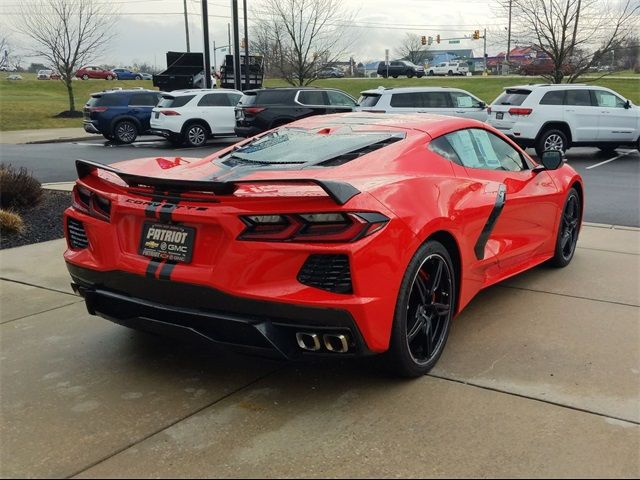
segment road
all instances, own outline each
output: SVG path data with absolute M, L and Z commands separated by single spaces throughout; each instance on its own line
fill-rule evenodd
M 74 180 L 75 174 L 74 159 L 81 158 L 107 163 L 136 158 L 162 156 L 181 156 L 200 157 L 208 155 L 237 141 L 239 139 L 219 139 L 211 141 L 206 147 L 196 149 L 186 148 L 173 148 L 166 142 L 155 137 L 144 137 L 132 145 L 114 145 L 103 140 L 49 144 L 17 145 L 1 145 L 0 160 L 5 163 L 10 163 L 17 167 L 25 167 L 33 172 L 41 182 L 53 182 Z M 567 160 L 584 177 L 586 188 L 586 196 L 585 221 L 598 223 L 640 227 L 640 154 L 634 150 L 619 150 L 615 156 L 607 156 L 592 148 L 574 148 L 567 152 Z

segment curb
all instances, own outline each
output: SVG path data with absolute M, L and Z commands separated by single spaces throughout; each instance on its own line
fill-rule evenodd
M 98 138 L 97 136 L 92 136 L 90 137 L 86 136 L 81 137 L 67 138 L 62 138 L 46 140 L 41 140 L 29 141 L 22 144 L 41 144 L 62 143 L 68 142 L 87 141 L 92 140 Z

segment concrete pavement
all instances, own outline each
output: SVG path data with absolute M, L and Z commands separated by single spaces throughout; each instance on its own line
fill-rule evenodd
M 562 270 L 540 267 L 481 293 L 455 321 L 445 353 L 431 375 L 412 381 L 393 379 L 379 372 L 376 361 L 351 362 L 339 361 L 294 365 L 233 355 L 133 332 L 87 314 L 82 301 L 71 293 L 62 260 L 63 240 L 0 251 L 0 382 L 1 412 L 0 472 L 1 476 L 156 477 L 218 477 L 477 476 L 638 477 L 640 468 L 640 230 L 585 225 L 573 264 Z
M 89 134 L 81 127 L 75 128 L 56 128 L 48 129 L 28 130 L 0 131 L 0 144 L 16 144 L 39 143 L 51 143 L 95 139 L 96 135 Z M 81 124 L 81 119 L 78 120 Z

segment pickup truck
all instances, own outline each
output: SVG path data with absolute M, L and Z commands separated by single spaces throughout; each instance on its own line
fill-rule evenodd
M 438 75 L 445 76 L 451 76 L 456 75 L 465 76 L 469 71 L 468 65 L 463 62 L 441 62 L 428 68 L 427 73 L 430 76 Z

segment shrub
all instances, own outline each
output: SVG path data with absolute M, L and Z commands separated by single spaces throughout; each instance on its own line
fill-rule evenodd
M 0 164 L 0 208 L 10 208 L 31 207 L 37 204 L 40 200 L 42 196 L 42 188 L 40 182 L 31 175 L 26 168 L 23 167 L 18 170 L 14 169 L 11 165 Z
M 9 211 L 0 209 L 0 233 L 4 235 L 12 233 L 22 233 L 24 230 L 24 224 L 22 218 L 16 213 Z

